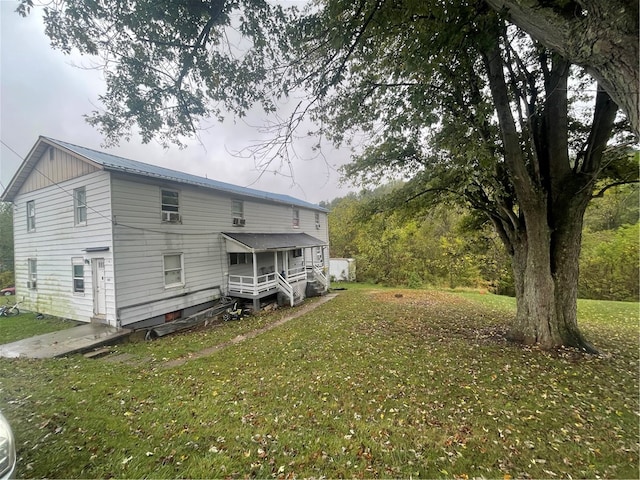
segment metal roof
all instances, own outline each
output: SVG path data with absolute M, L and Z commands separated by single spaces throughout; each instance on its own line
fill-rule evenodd
M 224 236 L 246 247 L 257 251 L 276 250 L 301 248 L 328 245 L 323 241 L 305 233 L 247 233 L 223 232 Z
M 141 162 L 65 142 L 47 137 L 41 136 L 36 144 L 32 149 L 2 196 L 9 201 L 13 198 L 39 158 L 33 158 L 32 154 L 43 152 L 41 143 L 56 145 L 81 157 L 107 170 L 121 172 L 149 177 L 207 188 L 236 195 L 270 201 L 293 206 L 298 206 L 325 212 L 329 210 L 315 204 L 286 195 L 268 192 L 235 185 Z

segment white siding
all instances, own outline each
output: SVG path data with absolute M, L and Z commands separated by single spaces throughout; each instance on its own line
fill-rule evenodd
M 116 222 L 114 228 L 115 273 L 117 280 L 117 302 L 121 323 L 125 325 L 159 315 L 216 299 L 225 283 L 226 256 L 223 252 L 223 241 L 218 227 L 221 215 L 230 216 L 229 210 L 219 202 L 219 198 L 211 195 L 205 190 L 187 186 L 163 185 L 134 181 L 130 178 L 114 175 L 112 179 L 113 207 Z M 182 253 L 184 266 L 184 286 L 166 288 L 164 284 L 163 254 Z M 161 188 L 170 188 L 179 192 L 179 204 L 182 223 L 169 224 L 161 222 Z
M 91 271 L 91 258 L 105 258 L 106 315 L 103 320 L 115 325 L 115 304 L 110 220 L 111 216 L 109 197 L 109 173 L 100 171 L 54 184 L 26 193 L 17 195 L 14 201 L 14 224 L 17 297 L 24 309 L 87 322 L 93 317 L 93 281 Z M 87 223 L 82 226 L 74 226 L 74 208 L 73 189 L 85 186 L 87 203 Z M 73 293 L 72 261 L 73 257 L 82 257 L 84 261 L 85 293 Z M 35 201 L 36 217 L 36 231 L 26 232 L 26 203 L 31 200 Z M 27 289 L 28 258 L 37 259 L 37 289 Z M 83 250 L 103 246 L 107 251 L 88 253 Z
M 226 198 L 228 214 L 224 219 L 220 230 L 232 232 L 279 233 L 306 233 L 328 243 L 327 213 L 320 212 L 320 228 L 316 229 L 315 215 L 317 211 L 300 207 L 295 207 L 264 201 L 244 200 L 244 210 L 245 226 L 241 227 L 233 226 L 231 212 L 231 200 Z M 299 227 L 293 227 L 293 208 L 298 208 L 300 213 L 299 220 Z
M 136 177 L 112 174 L 112 205 L 115 222 L 114 231 L 115 275 L 117 279 L 116 295 L 120 321 L 125 325 L 215 299 L 221 293 L 226 292 L 229 269 L 226 248 L 220 232 L 230 231 L 273 233 L 305 232 L 328 243 L 327 218 L 326 213 L 320 213 L 321 229 L 316 229 L 315 210 L 300 208 L 300 228 L 294 228 L 292 224 L 292 206 L 232 196 L 208 189 Z M 165 289 L 162 256 L 170 253 L 183 253 L 185 285 Z M 171 224 L 161 222 L 161 188 L 178 190 L 181 223 Z M 232 199 L 243 199 L 245 227 L 233 226 Z M 233 273 L 253 275 L 252 265 L 242 265 L 235 268 Z M 302 262 L 301 257 L 290 261 L 290 268 Z

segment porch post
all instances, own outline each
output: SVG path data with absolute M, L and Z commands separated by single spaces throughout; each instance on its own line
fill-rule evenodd
M 285 277 L 288 277 L 289 263 L 289 251 L 283 251 L 283 260 L 284 266 L 283 266 L 285 273 Z
M 254 251 L 252 252 L 253 270 L 253 275 L 254 295 L 258 293 L 256 291 L 257 287 L 257 259 L 256 252 Z
M 274 269 L 276 273 L 279 273 L 277 257 L 277 251 L 278 250 L 274 251 Z

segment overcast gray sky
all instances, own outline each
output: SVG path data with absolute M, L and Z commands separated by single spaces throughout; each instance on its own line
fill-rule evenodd
M 261 126 L 265 119 L 261 114 L 236 122 L 230 118 L 222 124 L 212 121 L 210 128 L 200 134 L 200 139 L 190 141 L 187 148 L 181 150 L 176 147 L 166 149 L 154 142 L 144 145 L 135 135 L 130 142 L 123 141 L 118 148 L 106 149 L 101 146 L 103 139 L 98 130 L 87 124 L 82 116 L 100 106 L 98 96 L 105 90 L 101 71 L 78 67 L 91 65 L 88 60 L 76 55 L 67 56 L 51 48 L 37 8 L 27 19 L 14 13 L 17 3 L 13 0 L 0 0 L 0 133 L 3 144 L 0 151 L 0 190 L 4 190 L 38 137 L 42 135 L 129 158 L 235 184 L 289 195 L 316 203 L 346 195 L 349 188 L 339 186 L 339 174 L 334 168 L 348 161 L 348 152 L 332 150 L 329 146 L 323 147 L 324 158 L 310 159 L 315 155 L 310 151 L 311 142 L 301 140 L 295 145 L 299 158 L 293 163 L 293 180 L 287 168 L 280 169 L 280 173 L 266 172 L 261 176 L 252 159 L 243 159 L 231 154 L 255 143 L 261 136 L 256 127 Z

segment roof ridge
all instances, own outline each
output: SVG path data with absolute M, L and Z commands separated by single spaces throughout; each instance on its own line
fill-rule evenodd
M 48 141 L 73 151 L 77 154 L 81 155 L 90 160 L 99 164 L 108 169 L 137 174 L 155 178 L 164 178 L 171 181 L 195 185 L 250 197 L 309 208 L 322 211 L 328 210 L 314 203 L 299 199 L 289 195 L 265 191 L 233 184 L 226 182 L 147 163 L 102 151 L 60 140 L 42 136 Z M 96 155 L 87 155 L 88 151 Z
M 74 147 L 92 151 L 100 154 L 112 156 L 118 158 L 129 161 L 132 161 L 140 163 L 145 163 L 139 161 L 127 158 L 122 156 L 88 147 L 57 139 L 51 137 L 43 136 L 41 137 L 45 139 L 58 144 L 67 145 Z M 147 165 L 149 164 L 144 164 Z

